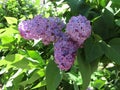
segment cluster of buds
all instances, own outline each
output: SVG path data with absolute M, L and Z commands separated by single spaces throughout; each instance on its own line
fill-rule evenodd
M 66 71 L 70 69 L 74 62 L 76 55 L 77 50 L 78 48 L 83 46 L 84 41 L 90 36 L 91 32 L 91 28 L 90 21 L 85 17 L 80 15 L 78 16 L 73 16 L 66 25 L 66 31 L 64 32 L 62 32 L 62 30 L 65 26 L 65 24 L 59 19 L 61 18 L 55 17 L 44 18 L 40 15 L 37 16 L 33 18 L 33 19 L 20 22 L 18 28 L 22 37 L 29 40 L 30 39 L 34 40 L 35 39 L 41 39 L 44 44 L 47 45 L 52 42 L 54 43 L 54 55 L 55 61 L 58 66 L 61 70 L 65 70 Z

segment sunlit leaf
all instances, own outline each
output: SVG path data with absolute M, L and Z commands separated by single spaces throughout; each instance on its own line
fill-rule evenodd
M 17 24 L 17 19 L 13 17 L 5 17 L 6 21 L 7 19 L 8 24 Z
M 93 86 L 100 90 L 104 85 L 105 83 L 105 81 L 101 80 L 95 80 L 94 85 Z
M 13 42 L 15 39 L 13 36 L 5 36 L 1 38 L 1 41 L 3 45 L 6 44 Z
M 37 84 L 37 85 L 32 88 L 32 89 L 36 89 L 46 85 L 46 81 L 44 80 L 40 82 Z

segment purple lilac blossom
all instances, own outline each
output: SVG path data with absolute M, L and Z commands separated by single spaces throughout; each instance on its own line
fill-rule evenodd
M 58 66 L 61 70 L 65 70 L 66 71 L 70 69 L 74 62 L 76 56 L 76 52 L 78 48 L 78 45 L 72 40 L 71 40 L 67 34 L 63 33 L 62 37 L 54 44 L 54 56 L 56 64 L 58 64 Z
M 73 40 L 77 42 L 80 47 L 81 47 L 86 39 L 90 36 L 91 32 L 91 27 L 89 19 L 88 21 L 87 18 L 84 16 L 78 15 L 80 16 L 73 16 L 69 21 L 69 23 L 67 23 L 66 28 L 66 33 L 68 33 Z
M 46 29 L 44 37 L 43 36 L 42 40 L 45 45 L 47 45 L 51 42 L 55 42 L 59 39 L 62 32 L 62 28 L 63 29 L 65 25 L 59 18 L 55 17 L 50 17 L 46 20 L 48 20 L 47 25 L 47 29 Z
M 41 39 L 44 44 L 47 45 L 51 42 L 55 42 L 59 37 L 59 35 L 62 31 L 62 29 L 63 29 L 65 25 L 59 18 L 55 17 L 44 18 L 40 15 L 37 16 L 33 18 L 33 19 L 20 22 L 18 28 L 22 37 L 26 39 Z
M 35 16 L 32 20 L 34 24 L 33 28 L 34 26 L 35 28 L 33 35 L 34 33 L 36 36 L 35 40 L 36 39 L 40 39 L 44 38 L 46 29 L 47 29 L 47 24 L 48 20 L 47 19 L 42 17 L 41 15 L 36 15 L 38 16 Z
M 20 34 L 23 38 L 28 39 L 32 39 L 33 35 L 32 37 L 31 30 L 32 25 L 31 27 L 32 23 L 31 20 L 25 20 L 27 21 L 23 21 L 19 23 L 18 28 L 20 32 Z
M 22 37 L 26 39 L 39 39 L 43 37 L 41 36 L 45 33 L 43 33 L 45 30 L 47 26 L 47 19 L 45 18 L 41 18 L 43 17 L 39 15 L 34 18 L 30 20 L 26 20 L 19 23 L 18 28 Z

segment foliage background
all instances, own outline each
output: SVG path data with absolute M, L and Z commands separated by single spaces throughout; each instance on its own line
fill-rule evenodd
M 0 3 L 0 80 L 1 88 L 4 90 L 57 90 L 86 90 L 87 86 L 89 85 L 88 89 L 99 90 L 119 90 L 120 86 L 120 5 L 119 0 L 48 0 L 44 2 L 44 0 L 1 0 Z M 71 17 L 81 14 L 87 17 L 91 21 L 92 29 L 92 34 L 90 38 L 86 40 L 85 45 L 84 43 L 84 48 L 78 50 L 76 60 L 74 64 L 70 70 L 66 72 L 59 70 L 53 60 L 54 60 L 53 53 L 54 53 L 53 49 L 53 45 L 44 46 L 41 41 L 29 41 L 22 38 L 21 37 L 18 30 L 18 24 L 20 21 L 32 18 L 37 14 L 41 14 L 46 17 L 53 16 L 57 16 L 61 18 L 66 24 Z

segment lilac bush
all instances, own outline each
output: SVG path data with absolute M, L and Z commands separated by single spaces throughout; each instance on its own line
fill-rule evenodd
M 65 26 L 65 24 L 59 19 L 61 18 L 55 17 L 44 18 L 40 15 L 37 16 L 33 18 L 33 19 L 20 22 L 18 28 L 22 37 L 26 39 L 41 39 L 44 44 L 47 45 L 52 42 L 54 43 L 54 56 L 56 64 L 58 64 L 58 66 L 61 70 L 65 70 L 66 71 L 70 69 L 74 62 L 76 56 L 76 52 L 79 47 L 82 47 L 83 44 L 86 39 L 90 36 L 91 32 L 91 30 L 90 21 L 86 19 L 86 17 L 80 15 L 78 16 L 73 16 L 69 21 L 66 26 L 66 33 L 62 32 L 62 30 Z
M 84 16 L 78 15 L 80 16 L 73 16 L 69 21 L 69 23 L 67 23 L 66 28 L 66 33 L 68 33 L 73 40 L 77 42 L 79 46 L 82 46 L 85 40 L 90 36 L 91 32 L 91 27 L 89 19 L 88 21 L 87 18 Z

